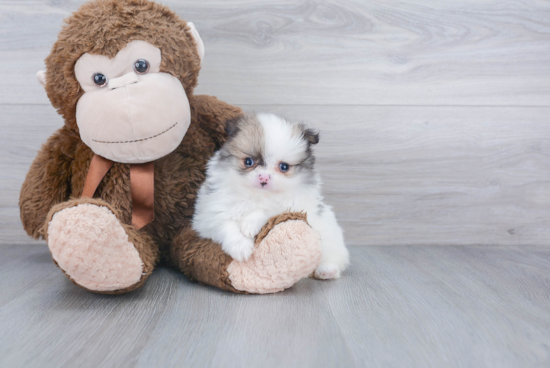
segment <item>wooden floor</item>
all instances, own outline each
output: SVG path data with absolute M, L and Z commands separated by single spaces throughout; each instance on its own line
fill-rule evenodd
M 209 94 L 248 110 L 271 111 L 321 129 L 321 141 L 316 150 L 327 202 L 333 205 L 352 252 L 352 267 L 341 279 L 330 283 L 306 279 L 284 293 L 266 296 L 234 295 L 191 283 L 176 271 L 159 268 L 141 291 L 117 297 L 99 296 L 82 291 L 67 281 L 51 261 L 44 243 L 31 242 L 20 225 L 17 201 L 23 179 L 41 144 L 63 123 L 35 79 L 62 25 L 62 19 L 77 9 L 84 0 L 0 0 L 0 327 L 0 367 L 250 366 L 465 367 L 549 367 L 550 359 L 550 2 L 538 0 L 364 0 L 253 1 L 245 0 L 162 0 L 185 19 L 194 22 L 205 44 L 206 53 L 196 93 Z
M 352 247 L 353 266 L 341 279 L 331 282 L 306 279 L 283 293 L 263 296 L 236 295 L 189 282 L 177 271 L 158 268 L 142 290 L 123 296 L 96 295 L 74 287 L 52 263 L 46 246 L 16 245 L 0 247 L 0 327 L 0 366 L 5 367 L 413 367 L 541 367 L 549 365 L 550 317 L 548 310 L 550 303 L 548 272 L 550 268 L 550 252 L 547 248 L 508 246 L 428 246 Z

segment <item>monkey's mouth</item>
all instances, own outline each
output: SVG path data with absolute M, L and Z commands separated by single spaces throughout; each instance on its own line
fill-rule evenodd
M 177 121 L 176 123 L 171 126 L 163 131 L 159 133 L 149 137 L 134 140 L 118 141 L 103 141 L 92 139 L 93 142 L 109 144 L 116 144 L 131 143 L 140 142 L 156 138 L 166 133 L 175 127 L 178 123 Z

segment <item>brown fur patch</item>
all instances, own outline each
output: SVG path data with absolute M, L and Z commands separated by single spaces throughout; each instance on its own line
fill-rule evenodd
M 174 240 L 174 245 L 171 249 L 171 255 L 172 259 L 178 262 L 177 267 L 188 277 L 199 282 L 233 292 L 240 293 L 230 283 L 227 268 L 233 259 L 223 251 L 220 245 L 208 239 L 200 238 L 198 234 L 191 228 L 185 228 Z
M 307 223 L 307 214 L 304 212 L 286 212 L 282 214 L 271 218 L 270 218 L 260 231 L 255 238 L 255 245 L 257 245 L 268 235 L 269 231 L 279 224 L 286 221 L 291 220 L 301 220 Z
M 227 142 L 222 148 L 221 155 L 222 160 L 228 160 L 234 158 L 233 162 L 237 168 L 246 172 L 251 170 L 259 164 L 261 164 L 265 151 L 265 141 L 263 128 L 253 113 L 248 113 L 234 123 L 232 135 Z M 255 163 L 253 167 L 247 168 L 243 165 L 243 160 L 248 157 L 253 158 Z

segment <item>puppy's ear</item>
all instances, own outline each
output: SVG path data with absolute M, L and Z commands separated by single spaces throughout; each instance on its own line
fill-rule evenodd
M 226 123 L 225 130 L 228 136 L 228 137 L 232 137 L 236 136 L 240 129 L 239 127 L 239 123 L 241 119 L 240 116 L 239 118 L 228 120 Z
M 303 128 L 303 134 L 304 138 L 308 143 L 308 145 L 314 145 L 318 143 L 319 141 L 320 136 L 318 131 L 313 129 L 311 129 Z

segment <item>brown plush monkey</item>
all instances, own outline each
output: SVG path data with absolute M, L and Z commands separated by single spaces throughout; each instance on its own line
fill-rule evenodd
M 168 8 L 146 0 L 99 0 L 86 3 L 68 19 L 46 61 L 46 72 L 37 73 L 52 104 L 64 118 L 65 124 L 44 145 L 29 170 L 20 195 L 21 220 L 29 236 L 46 238 L 54 261 L 74 283 L 93 292 L 106 293 L 121 293 L 140 288 L 160 261 L 176 267 L 192 279 L 234 292 L 266 293 L 283 290 L 312 273 L 320 259 L 319 235 L 309 227 L 303 214 L 283 214 L 271 219 L 257 237 L 255 251 L 247 262 L 236 262 L 223 252 L 219 244 L 198 237 L 190 226 L 196 194 L 204 179 L 206 161 L 225 141 L 225 123 L 240 116 L 242 111 L 213 97 L 193 95 L 204 51 L 202 41 L 193 25 L 182 20 Z

